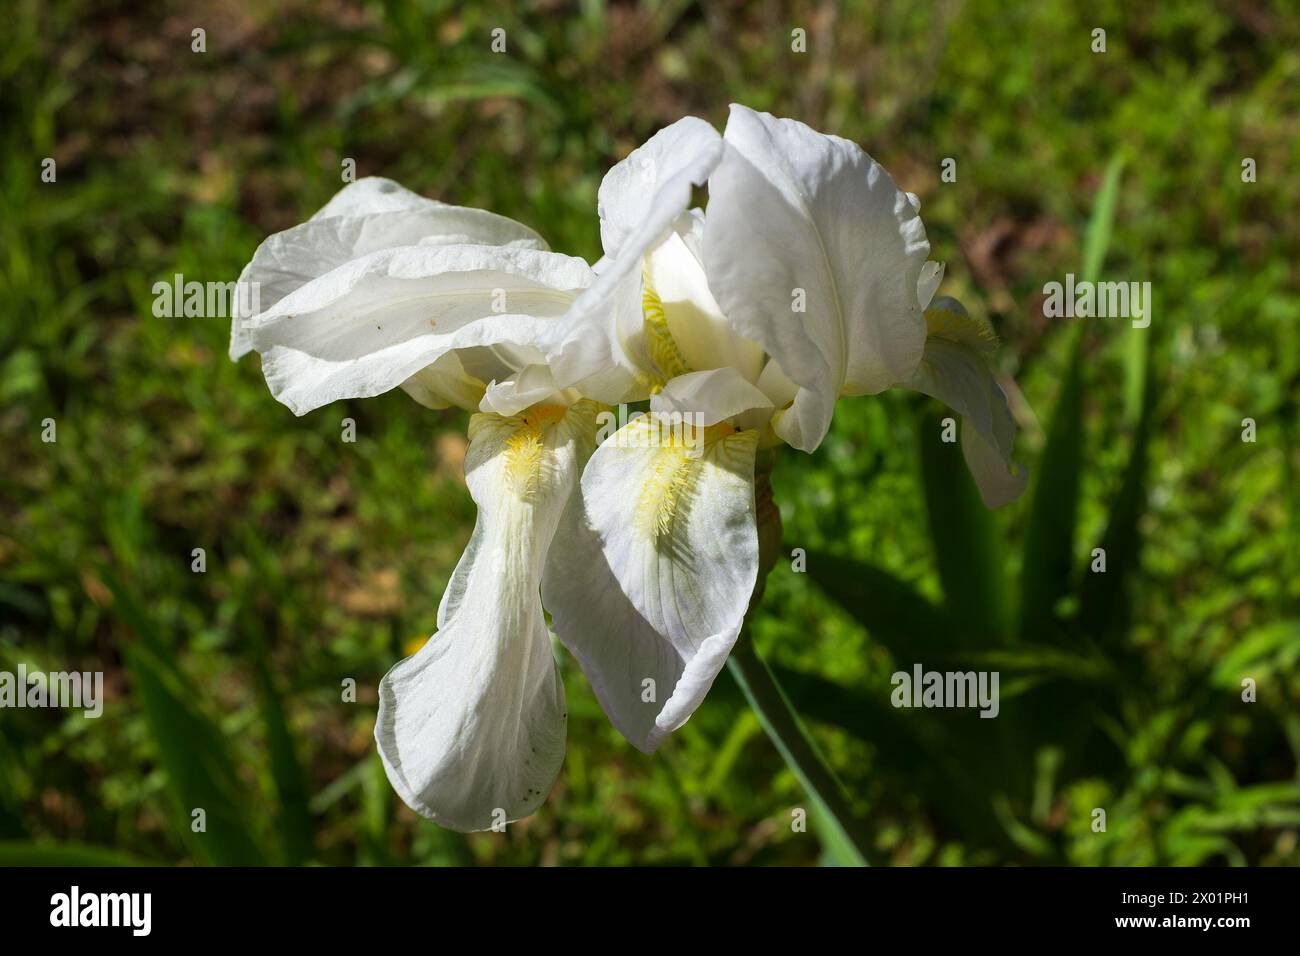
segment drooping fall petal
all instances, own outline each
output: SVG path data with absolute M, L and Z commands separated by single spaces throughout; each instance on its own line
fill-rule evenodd
M 570 514 L 558 536 L 543 590 L 560 638 L 576 654 L 615 725 L 638 747 L 648 752 L 688 719 L 707 693 L 738 636 L 757 575 L 758 551 L 753 485 L 756 431 L 737 432 L 725 425 L 709 428 L 698 442 L 683 441 L 653 415 L 633 420 L 597 448 L 583 473 L 581 515 Z
M 440 628 L 418 653 L 396 665 L 382 680 L 375 735 L 390 782 L 409 807 L 444 826 L 461 831 L 481 830 L 526 816 L 544 801 L 559 771 L 564 756 L 567 710 L 539 595 L 544 562 L 563 511 L 576 490 L 582 448 L 594 429 L 595 406 L 584 401 L 568 409 L 544 405 L 514 418 L 479 412 L 472 418 L 466 464 L 467 483 L 479 510 L 478 525 L 439 611 Z

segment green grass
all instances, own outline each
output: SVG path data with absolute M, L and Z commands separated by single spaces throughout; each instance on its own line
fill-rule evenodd
M 302 220 L 339 188 L 342 159 L 445 201 L 491 209 L 536 227 L 556 249 L 596 259 L 595 191 L 606 169 L 657 128 L 692 112 L 721 125 L 733 100 L 859 141 L 921 199 L 935 257 L 949 266 L 944 289 L 993 322 L 1029 411 L 1018 449 L 1036 477 L 1023 501 L 979 521 L 983 543 L 930 536 L 940 472 L 922 473 L 931 405 L 906 392 L 842 402 L 829 438 L 814 456 L 782 452 L 773 478 L 790 548 L 849 557 L 888 577 L 901 617 L 874 623 L 778 562 L 753 637 L 796 700 L 869 830 L 878 860 L 894 863 L 1300 863 L 1300 496 L 1297 406 L 1300 389 L 1300 181 L 1300 17 L 1266 5 L 1003 4 L 600 4 L 472 13 L 450 3 L 335 5 L 170 6 L 166 15 L 26 0 L 9 16 L 0 55 L 0 667 L 105 670 L 109 702 L 100 721 L 60 711 L 0 711 L 0 857 L 17 860 L 104 847 L 130 859 L 197 862 L 713 864 L 816 863 L 824 858 L 819 832 L 791 832 L 791 810 L 807 800 L 726 674 L 692 721 L 652 758 L 637 753 L 610 727 L 572 659 L 561 661 L 570 704 L 569 756 L 550 801 L 506 834 L 453 835 L 413 816 L 389 789 L 371 743 L 376 681 L 412 639 L 426 635 L 475 513 L 460 474 L 465 415 L 425 411 L 400 393 L 327 407 L 299 420 L 270 397 L 254 359 L 229 363 L 225 320 L 153 318 L 151 285 L 178 272 L 199 281 L 233 279 L 264 235 Z M 906 642 L 918 595 L 931 613 L 953 595 L 979 613 L 979 584 L 1005 595 L 990 621 L 1012 615 L 1020 583 L 1058 576 L 1032 613 L 1060 651 L 1114 668 L 1093 705 L 1065 694 L 1043 713 L 1044 740 L 1011 738 L 991 754 L 998 777 L 959 744 L 970 727 L 926 726 L 887 706 L 890 672 L 924 657 Z M 1077 460 L 1074 533 L 1053 568 L 1021 567 L 1052 447 L 1047 437 L 1073 360 L 1071 327 L 1037 307 L 1043 284 L 1083 270 L 1086 225 L 1113 156 L 1123 158 L 1102 275 L 1152 282 L 1156 309 L 1149 335 L 1099 320 L 1082 343 L 1077 429 L 1057 454 Z M 1133 552 L 1120 623 L 1098 611 L 1086 559 L 1104 537 Z M 1135 491 L 1129 460 L 1147 428 L 1145 479 Z M 943 555 L 985 555 L 977 574 L 961 576 Z M 194 801 L 208 803 L 208 833 L 190 831 Z M 1259 702 L 1240 702 L 1240 677 L 1257 678 Z M 789 52 L 792 28 L 808 30 L 809 54 Z M 489 52 L 492 28 L 507 29 L 508 54 Z M 1088 51 L 1097 25 L 1108 29 L 1108 52 Z M 190 52 L 190 30 L 207 29 L 207 53 Z M 1257 160 L 1258 182 L 1240 182 L 1241 158 Z M 957 158 L 957 183 L 940 182 L 939 163 Z M 42 158 L 57 159 L 57 183 L 40 182 Z M 1092 808 L 1107 808 L 1107 833 L 1091 832 Z M 357 443 L 339 441 L 345 417 L 356 419 Z M 1240 441 L 1244 417 L 1257 421 L 1258 442 Z M 43 419 L 56 420 L 58 443 L 41 442 Z M 189 570 L 197 547 L 207 550 L 207 572 Z

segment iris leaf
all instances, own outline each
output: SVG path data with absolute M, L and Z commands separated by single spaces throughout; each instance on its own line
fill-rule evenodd
M 944 591 L 948 620 L 960 623 L 961 642 L 983 646 L 1000 641 L 1009 635 L 1009 600 L 1006 593 L 1003 547 L 991 512 L 986 508 L 964 462 L 959 443 L 941 441 L 942 427 L 940 414 L 934 413 L 924 416 L 921 428 L 921 468 L 932 544 Z
M 1087 325 L 1080 321 L 1072 332 L 1069 365 L 1049 429 L 1047 442 L 1037 473 L 1025 546 L 1022 577 L 1021 636 L 1027 640 L 1052 639 L 1060 634 L 1055 614 L 1058 603 L 1069 594 L 1083 457 L 1083 365 Z M 1095 201 L 1084 244 L 1083 281 L 1097 281 L 1110 240 L 1123 160 L 1117 158 L 1110 163 Z
M 810 814 L 827 850 L 837 862 L 845 865 L 868 866 L 868 838 L 865 830 L 853 816 L 840 783 L 822 757 L 768 666 L 756 653 L 748 634 L 743 633 L 728 660 L 728 666 L 772 742 L 800 783 L 810 800 Z

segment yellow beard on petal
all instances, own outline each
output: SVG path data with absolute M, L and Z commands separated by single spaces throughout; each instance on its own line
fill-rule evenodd
M 680 503 L 691 483 L 694 470 L 700 463 L 698 459 L 691 458 L 687 447 L 663 448 L 656 456 L 653 473 L 642 489 L 637 514 L 637 524 L 640 530 L 655 540 L 669 533 Z
M 514 493 L 520 498 L 526 499 L 531 497 L 535 490 L 540 470 L 544 448 L 543 439 L 539 428 L 524 426 L 508 438 L 506 444 L 506 463 L 505 474 Z
M 542 429 L 563 420 L 568 412 L 567 407 L 556 405 L 537 405 L 518 416 L 519 427 L 506 441 L 506 463 L 505 474 L 512 488 L 519 497 L 525 499 L 530 498 L 534 492 L 540 476 L 545 448 Z
M 656 541 L 661 537 L 670 534 L 675 520 L 684 509 L 692 487 L 704 463 L 699 451 L 700 443 L 708 444 L 735 433 L 736 429 L 728 423 L 723 422 L 704 428 L 702 435 L 696 436 L 697 441 L 689 443 L 652 423 L 642 425 L 642 434 L 662 440 L 669 436 L 656 453 L 652 473 L 642 487 L 636 512 L 636 526 L 645 535 Z

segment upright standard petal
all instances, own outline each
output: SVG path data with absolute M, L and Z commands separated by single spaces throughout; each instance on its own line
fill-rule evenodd
M 610 170 L 601 184 L 599 195 L 602 240 L 606 255 L 595 282 L 579 297 L 565 319 L 565 332 L 550 358 L 551 367 L 562 385 L 588 381 L 587 394 L 610 403 L 645 398 L 649 390 L 643 375 L 644 360 L 635 341 L 642 328 L 641 278 L 644 255 L 671 230 L 676 220 L 689 207 L 693 187 L 703 185 L 721 158 L 722 140 L 710 125 L 696 117 L 687 117 L 662 130 Z M 624 373 L 619 379 L 611 378 L 606 370 L 617 367 Z
M 777 414 L 776 434 L 803 451 L 813 451 L 827 433 L 835 402 L 842 394 L 876 393 L 910 377 L 923 351 L 925 331 L 916 289 L 930 245 L 914 205 L 883 168 L 851 141 L 815 132 L 803 124 L 733 105 L 723 140 L 728 148 L 710 180 L 703 253 L 710 287 L 722 311 L 740 334 L 761 344 L 799 389 L 790 407 Z
M 642 297 L 646 334 L 669 346 L 682 368 L 664 368 L 664 361 L 656 362 L 667 379 L 683 372 L 732 367 L 746 380 L 756 382 L 763 366 L 763 350 L 759 345 L 738 335 L 728 322 L 710 292 L 703 264 L 698 254 L 704 227 L 703 216 L 679 216 L 678 226 L 646 256 L 642 287 Z
M 310 217 L 312 220 L 339 217 L 349 217 L 408 210 L 443 205 L 443 203 L 418 194 L 385 177 L 364 177 L 344 186 L 329 201 Z
M 990 356 L 998 341 L 991 327 L 972 318 L 954 298 L 937 299 L 925 315 L 929 332 L 921 364 L 906 385 L 940 400 L 962 415 L 962 445 L 964 456 L 986 506 L 994 509 L 1017 499 L 1028 483 L 1028 470 L 1011 462 L 1016 427 L 1004 392 L 995 379 Z
M 685 723 L 705 696 L 737 638 L 756 579 L 758 559 L 753 483 L 756 431 L 737 432 L 725 424 L 707 429 L 702 443 L 684 441 L 653 414 L 632 420 L 595 450 L 582 477 L 582 515 L 568 515 L 555 547 L 579 558 L 548 572 L 544 587 L 559 638 L 575 653 L 615 725 L 640 749 L 652 751 L 668 733 Z
M 544 561 L 566 504 L 575 491 L 582 445 L 594 430 L 595 406 L 585 401 L 568 409 L 543 405 L 514 418 L 481 413 L 472 418 L 466 464 L 468 487 L 479 508 L 478 525 L 440 611 L 441 628 L 418 653 L 396 665 L 382 680 L 375 736 L 390 782 L 410 808 L 444 826 L 461 831 L 481 830 L 526 816 L 545 801 L 563 761 L 567 716 L 563 686 L 555 666 L 539 593 Z
M 691 187 L 705 182 L 720 158 L 721 139 L 715 129 L 704 120 L 688 116 L 661 130 L 610 169 L 602 181 L 598 194 L 598 212 L 604 250 L 612 259 L 621 257 L 625 246 L 647 248 L 650 243 L 638 241 L 635 237 L 648 235 L 651 241 L 659 237 L 689 204 Z
M 256 309 L 250 308 L 250 295 L 240 296 L 232 318 L 231 357 L 237 360 L 253 348 L 244 325 L 306 283 L 351 260 L 379 250 L 421 243 L 511 245 L 546 250 L 546 244 L 538 234 L 520 223 L 483 210 L 448 205 L 422 197 L 387 179 L 372 177 L 347 185 L 306 222 L 264 239 L 239 278 L 241 289 L 256 289 Z
M 389 248 L 351 261 L 302 286 L 249 323 L 253 346 L 263 355 L 263 371 L 274 396 L 300 415 L 340 398 L 369 397 L 403 384 L 452 350 L 506 344 L 526 347 L 539 359 L 556 322 L 591 279 L 590 269 L 583 260 L 550 252 L 506 246 L 466 245 Z M 437 397 L 437 381 L 431 379 L 422 383 Z

